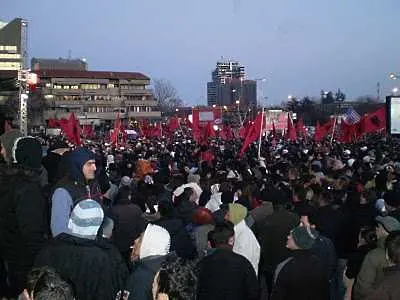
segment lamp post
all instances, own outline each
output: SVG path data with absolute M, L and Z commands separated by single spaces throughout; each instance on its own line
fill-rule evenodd
M 261 157 L 261 143 L 263 131 L 264 126 L 266 126 L 266 124 L 263 124 L 264 118 L 264 110 L 266 106 L 265 100 L 267 99 L 265 98 L 264 97 L 264 88 L 263 83 L 264 83 L 268 80 L 264 77 L 262 78 L 258 78 L 254 79 L 258 82 L 261 82 L 260 88 L 261 94 L 261 103 L 260 103 L 262 107 L 262 119 L 260 131 L 258 147 L 258 159 L 262 158 Z

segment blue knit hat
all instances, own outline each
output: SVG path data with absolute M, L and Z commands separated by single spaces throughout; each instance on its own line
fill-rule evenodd
M 83 178 L 83 173 L 82 169 L 85 163 L 90 160 L 95 160 L 95 155 L 93 152 L 86 148 L 78 148 L 73 151 L 72 151 L 70 156 L 69 157 L 69 161 L 71 165 L 71 172 L 74 179 L 74 180 L 78 180 Z
M 68 228 L 71 234 L 78 237 L 94 240 L 96 237 L 104 218 L 104 213 L 102 208 L 100 204 L 95 201 L 90 199 L 86 199 L 79 202 L 74 208 L 69 219 Z
M 291 232 L 293 239 L 297 246 L 301 249 L 311 249 L 316 239 L 318 238 L 319 234 L 317 231 L 309 226 L 299 226 L 294 228 Z

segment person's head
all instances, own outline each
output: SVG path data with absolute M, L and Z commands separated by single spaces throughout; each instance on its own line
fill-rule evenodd
M 387 237 L 389 234 L 391 232 L 400 230 L 400 222 L 394 218 L 390 216 L 384 216 L 386 217 L 378 216 L 376 219 L 377 226 L 376 229 L 376 234 L 378 239 L 380 238 Z
M 232 249 L 234 244 L 235 239 L 234 238 L 234 225 L 229 221 L 225 221 L 222 223 L 218 223 L 213 230 L 208 233 L 208 237 L 209 245 L 213 248 L 225 248 Z
M 391 264 L 398 265 L 400 264 L 400 231 L 392 231 L 388 236 L 385 242 L 386 251 L 387 257 L 389 260 Z
M 102 231 L 102 237 L 106 239 L 111 239 L 114 227 L 114 223 L 113 219 L 109 218 L 110 217 L 105 217 L 103 223 L 101 227 Z
M 246 218 L 248 212 L 247 208 L 240 204 L 234 203 L 229 203 L 228 207 L 228 211 L 225 217 L 225 220 L 229 220 L 231 222 L 235 225 L 236 225 Z
M 65 281 L 52 269 L 48 267 L 44 267 L 42 268 L 34 269 L 29 273 L 27 283 L 27 287 L 23 293 L 23 300 L 53 300 L 55 299 L 60 300 L 74 300 L 74 292 L 70 284 Z
M 167 260 L 163 265 L 160 270 L 155 276 L 153 283 L 152 290 L 154 300 L 182 300 L 195 299 L 197 291 L 197 280 L 196 261 L 185 260 L 181 258 L 176 258 L 172 260 Z
M 71 163 L 71 171 L 73 176 L 75 180 L 82 179 L 87 181 L 95 179 L 96 167 L 95 154 L 91 151 L 86 148 L 79 148 L 71 152 L 69 159 Z
M 170 241 L 171 243 L 170 235 L 167 230 L 160 226 L 151 224 L 148 224 L 145 230 L 141 233 L 139 237 L 135 239 L 131 255 L 131 260 L 143 259 L 147 257 L 156 255 L 161 256 L 167 255 L 170 250 Z
M 20 132 L 21 131 L 15 129 L 1 135 L 0 137 L 1 147 L 1 154 L 6 162 L 10 164 L 12 161 L 12 149 L 14 145 L 15 141 L 23 136 Z
M 88 239 L 95 240 L 97 236 L 104 219 L 104 213 L 102 208 L 100 204 L 94 200 L 88 199 L 81 201 L 76 205 L 72 211 L 68 224 L 68 228 L 70 233 L 75 236 L 82 238 Z
M 286 247 L 291 250 L 306 249 L 304 250 L 311 249 L 319 235 L 317 231 L 313 228 L 309 226 L 298 226 L 291 230 L 290 234 L 288 235 L 287 240 Z
M 202 207 L 198 207 L 196 210 L 196 211 L 193 216 L 193 223 L 197 225 L 201 225 L 212 224 L 214 223 L 214 219 L 212 214 L 210 210 L 206 208 Z
M 368 226 L 370 227 L 363 227 L 360 229 L 359 236 L 359 241 L 358 246 L 365 245 L 367 245 L 374 249 L 375 246 L 377 241 L 377 237 L 375 228 L 372 226 Z

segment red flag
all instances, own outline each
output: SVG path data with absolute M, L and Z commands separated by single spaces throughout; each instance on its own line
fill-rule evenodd
M 177 117 L 173 117 L 168 120 L 167 125 L 168 130 L 170 133 L 174 133 L 176 130 L 180 128 L 180 124 L 178 119 Z
M 114 127 L 113 132 L 111 136 L 111 141 L 110 139 L 111 144 L 115 144 L 116 145 L 118 144 L 118 140 L 121 127 L 121 123 L 119 111 L 117 114 L 116 121 L 114 123 Z
M 48 122 L 48 127 L 51 128 L 59 128 L 60 126 L 60 121 L 56 119 L 49 119 Z
M 360 121 L 359 124 L 359 131 L 360 135 L 377 132 L 385 129 L 386 127 L 386 111 L 384 106 L 376 111 L 363 117 Z
M 359 124 L 358 123 L 354 124 L 349 124 L 345 122 L 342 122 L 341 125 L 341 131 L 338 137 L 337 138 L 340 142 L 345 143 L 352 143 L 356 139 L 357 133 L 357 128 Z
M 297 135 L 304 137 L 307 135 L 307 131 L 305 126 L 304 125 L 302 118 L 301 118 L 297 121 L 296 125 L 296 129 Z
M 259 113 L 250 128 L 245 139 L 242 147 L 239 154 L 241 157 L 248 148 L 248 146 L 259 138 L 262 125 L 263 117 L 263 113 Z
M 234 138 L 234 134 L 232 128 L 228 125 L 225 124 L 220 132 L 220 137 L 224 140 L 228 141 L 233 139 Z
M 215 131 L 213 127 L 212 122 L 208 122 L 206 126 L 203 129 L 203 133 L 201 139 L 200 144 L 208 144 L 208 139 L 210 138 L 214 138 L 216 135 Z
M 252 126 L 252 122 L 249 120 L 240 128 L 239 133 L 240 138 L 241 138 L 245 139 L 247 136 Z
M 79 122 L 76 118 L 74 113 L 71 113 L 68 119 L 69 120 L 64 119 L 60 120 L 60 126 L 64 132 L 70 142 L 76 145 L 80 145 L 81 143 L 80 137 L 81 129 L 79 123 Z
M 291 119 L 289 112 L 288 114 L 288 124 L 287 128 L 288 132 L 287 133 L 287 137 L 289 141 L 295 141 L 297 137 L 295 127 L 294 128 L 292 117 Z
M 319 142 L 321 141 L 323 137 L 323 133 L 321 129 L 321 127 L 319 121 L 317 121 L 315 129 L 314 140 L 314 141 Z
M 4 123 L 4 130 L 6 133 L 12 130 L 12 128 L 8 120 L 5 120 Z

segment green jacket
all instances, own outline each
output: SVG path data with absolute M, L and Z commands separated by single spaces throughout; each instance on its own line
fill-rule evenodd
M 378 279 L 383 277 L 383 269 L 389 266 L 389 262 L 386 258 L 385 243 L 386 237 L 379 239 L 377 243 L 377 247 L 369 252 L 365 257 L 362 264 L 361 269 L 357 277 L 353 293 L 353 300 L 363 300 L 373 293 L 374 289 L 374 285 L 377 283 Z

